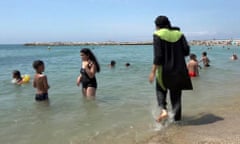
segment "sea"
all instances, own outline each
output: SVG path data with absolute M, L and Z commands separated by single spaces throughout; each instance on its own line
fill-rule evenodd
M 157 105 L 155 90 L 155 83 L 151 84 L 147 81 L 151 68 L 153 60 L 153 47 L 150 45 L 137 45 L 81 46 L 50 46 L 0 45 L 0 143 L 3 144 L 109 144 L 131 144 L 140 143 L 159 132 L 174 124 L 170 115 L 167 123 L 161 124 L 156 123 L 155 119 L 160 110 Z M 212 110 L 217 110 L 226 106 L 239 99 L 240 91 L 239 87 L 240 79 L 240 60 L 233 61 L 229 58 L 234 53 L 240 54 L 240 49 L 236 46 L 214 46 L 210 47 L 202 46 L 191 46 L 191 53 L 195 53 L 200 60 L 202 51 L 206 51 L 211 62 L 211 67 L 200 69 L 200 76 L 196 78 L 192 78 L 193 87 L 193 91 L 184 91 L 182 95 L 183 113 L 183 121 L 187 122 L 189 117 L 196 117 L 200 114 Z M 76 86 L 76 80 L 78 76 L 81 65 L 80 50 L 85 47 L 90 48 L 96 56 L 101 66 L 101 72 L 96 74 L 98 85 L 96 100 L 90 100 L 83 97 L 81 91 L 81 87 Z M 35 73 L 32 67 L 33 60 L 43 60 L 45 64 L 45 72 L 50 86 L 49 93 L 50 102 L 35 102 L 35 90 L 32 85 L 32 79 Z M 30 83 L 24 84 L 20 86 L 12 83 L 12 70 L 19 70 L 22 75 L 27 74 L 31 77 Z M 116 62 L 116 68 L 109 68 L 108 64 L 114 59 Z M 171 114 L 171 106 L 168 98 L 168 109 Z M 130 63 L 130 67 L 125 67 L 125 63 Z M 189 61 L 188 56 L 185 61 Z

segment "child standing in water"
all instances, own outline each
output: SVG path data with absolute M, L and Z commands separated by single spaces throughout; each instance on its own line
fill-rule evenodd
M 210 61 L 208 57 L 207 56 L 207 52 L 203 52 L 202 55 L 202 59 L 201 58 L 200 63 L 202 61 L 204 66 L 205 67 L 209 67 L 210 66 L 209 62 L 210 64 Z
M 83 96 L 85 96 L 89 98 L 94 98 L 96 94 L 97 85 L 97 81 L 95 75 L 98 72 L 100 72 L 100 66 L 95 56 L 90 49 L 86 48 L 84 48 L 80 51 L 80 55 L 82 60 L 82 65 L 80 70 L 80 74 L 77 79 L 77 86 L 79 86 L 81 82 L 82 84 L 82 92 Z
M 197 56 L 194 54 L 190 54 L 190 60 L 187 65 L 188 71 L 190 77 L 195 77 L 199 76 L 199 70 L 198 72 L 199 65 L 197 60 Z
M 48 100 L 48 89 L 50 88 L 48 84 L 47 77 L 47 76 L 43 74 L 45 67 L 43 61 L 39 60 L 37 60 L 33 62 L 33 68 L 35 69 L 36 73 L 34 77 L 33 83 L 33 87 L 37 89 L 35 97 L 36 102 L 37 101 L 41 101 Z

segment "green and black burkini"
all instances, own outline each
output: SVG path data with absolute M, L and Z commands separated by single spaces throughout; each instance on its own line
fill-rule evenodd
M 192 85 L 190 77 L 188 75 L 188 71 L 186 66 L 185 57 L 189 55 L 190 49 L 184 36 L 179 30 L 175 30 L 166 28 L 162 28 L 154 32 L 154 59 L 153 63 L 159 66 L 156 73 L 157 83 L 156 81 L 156 86 L 158 105 L 164 109 L 166 109 L 166 104 L 167 106 L 166 100 L 167 90 L 170 89 L 170 98 L 172 105 L 173 110 L 175 113 L 174 120 L 176 121 L 181 120 L 181 90 L 192 90 Z

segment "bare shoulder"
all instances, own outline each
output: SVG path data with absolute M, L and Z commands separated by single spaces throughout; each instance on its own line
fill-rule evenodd
M 42 80 L 46 79 L 47 76 L 43 74 L 37 74 L 35 77 L 35 79 Z

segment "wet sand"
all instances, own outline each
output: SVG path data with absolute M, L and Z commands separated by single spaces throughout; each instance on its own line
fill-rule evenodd
M 236 101 L 237 97 L 236 99 L 229 103 L 223 106 L 219 106 L 211 110 L 207 110 L 204 112 L 196 114 L 194 117 L 188 116 L 184 116 L 182 122 L 178 124 L 172 124 L 166 128 L 160 131 L 155 135 L 145 141 L 138 143 L 141 144 L 240 144 L 240 125 L 239 127 L 240 119 L 240 110 L 239 106 L 240 104 L 240 100 Z M 238 99 L 240 98 L 239 95 Z

